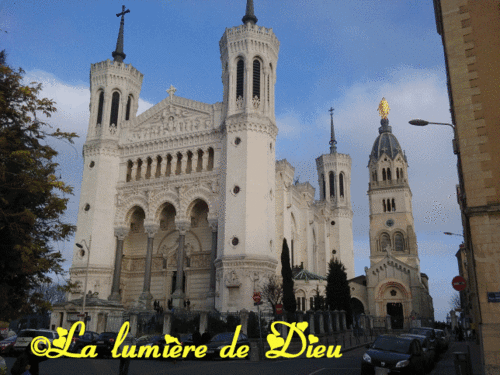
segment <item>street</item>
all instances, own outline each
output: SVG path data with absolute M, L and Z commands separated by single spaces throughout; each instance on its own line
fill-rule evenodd
M 206 361 L 201 360 L 189 361 L 179 361 L 175 364 L 169 361 L 147 360 L 132 360 L 130 368 L 129 375 L 192 374 L 200 375 L 237 374 L 282 375 L 324 375 L 328 374 L 349 375 L 359 374 L 361 357 L 366 348 L 360 348 L 345 353 L 339 359 L 309 359 L 305 358 L 291 359 L 266 360 L 258 362 L 252 362 L 245 360 Z M 41 362 L 40 367 L 40 375 L 55 375 L 66 374 L 83 375 L 106 374 L 118 374 L 119 364 L 119 359 L 80 359 L 60 358 Z M 9 371 L 14 363 L 15 358 L 5 358 Z

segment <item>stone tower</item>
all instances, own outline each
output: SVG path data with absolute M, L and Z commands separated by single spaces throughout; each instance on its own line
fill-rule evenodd
M 343 263 L 346 268 L 348 279 L 354 277 L 354 264 L 353 247 L 352 224 L 353 211 L 352 211 L 350 191 L 351 173 L 351 157 L 346 154 L 337 153 L 337 142 L 335 138 L 333 119 L 333 108 L 330 109 L 331 119 L 331 128 L 330 153 L 322 155 L 316 159 L 316 163 L 320 190 L 320 201 L 330 210 L 329 231 L 328 237 L 330 242 L 330 246 L 325 246 L 325 270 L 321 274 L 328 272 L 328 261 L 333 258 L 338 259 Z
M 135 117 L 138 107 L 138 101 L 142 83 L 143 75 L 131 65 L 124 64 L 125 55 L 123 51 L 124 14 L 129 12 L 124 10 L 116 16 L 121 16 L 121 20 L 116 49 L 112 54 L 114 61 L 108 60 L 90 65 L 90 112 L 87 138 L 83 148 L 84 165 L 75 243 L 85 242 L 90 249 L 90 257 L 87 246 L 80 249 L 75 245 L 71 270 L 72 281 L 80 282 L 83 287 L 85 268 L 89 264 L 88 289 L 99 292 L 99 298 L 107 298 L 111 292 L 111 283 L 115 258 L 115 235 L 112 224 L 115 217 L 115 208 L 116 186 L 119 178 L 120 160 L 118 144 L 123 125 L 129 120 Z M 114 299 L 120 299 L 117 294 Z
M 275 143 L 278 130 L 275 122 L 274 105 L 274 89 L 279 46 L 279 42 L 272 30 L 257 25 L 252 0 L 248 0 L 243 25 L 227 28 L 220 42 L 223 87 L 222 132 L 222 154 L 220 162 L 221 186 L 217 259 L 215 264 L 219 295 L 216 301 L 216 308 L 223 311 L 239 308 L 254 309 L 252 295 L 265 278 L 274 273 L 280 256 L 276 249 L 282 245 L 275 242 L 275 203 L 274 199 L 275 177 Z
M 408 181 L 408 165 L 406 157 L 393 133 L 387 117 L 390 109 L 384 97 L 379 105 L 379 111 L 382 118 L 378 136 L 373 145 L 368 165 L 370 176 L 369 188 L 368 192 L 370 211 L 370 255 L 371 265 L 376 264 L 387 255 L 386 251 L 390 251 L 393 256 L 405 263 L 419 270 L 419 262 L 411 200 L 412 195 Z

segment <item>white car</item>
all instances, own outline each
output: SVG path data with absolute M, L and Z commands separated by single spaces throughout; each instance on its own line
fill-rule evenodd
M 24 351 L 29 344 L 31 343 L 32 339 L 39 336 L 43 336 L 48 338 L 51 343 L 59 337 L 56 331 L 49 330 L 45 329 L 26 329 L 20 331 L 18 335 L 15 343 L 13 349 L 14 354 L 17 355 Z

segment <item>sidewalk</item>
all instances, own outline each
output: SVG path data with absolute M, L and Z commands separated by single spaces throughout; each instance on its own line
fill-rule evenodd
M 467 352 L 469 346 L 471 360 L 472 364 L 473 374 L 476 375 L 481 375 L 481 362 L 480 347 L 475 342 L 469 341 L 460 342 L 452 341 L 449 348 L 447 352 L 441 355 L 441 359 L 436 364 L 430 375 L 458 375 L 455 370 L 454 357 L 453 352 Z

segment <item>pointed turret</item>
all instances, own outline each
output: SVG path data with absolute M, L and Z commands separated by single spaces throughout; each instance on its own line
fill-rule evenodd
M 330 152 L 331 154 L 335 154 L 337 152 L 337 148 L 336 146 L 337 142 L 335 138 L 334 128 L 333 117 L 333 112 L 334 110 L 332 106 L 329 111 L 330 111 L 331 117 L 331 139 L 329 143 L 330 145 Z
M 124 16 L 126 13 L 130 13 L 130 10 L 125 10 L 125 6 L 122 6 L 122 12 L 116 15 L 117 17 L 121 16 L 121 19 L 119 32 L 115 50 L 112 54 L 114 61 L 121 62 L 125 59 L 126 56 L 123 50 L 124 38 Z
M 258 20 L 254 13 L 254 9 L 253 0 L 247 0 L 246 10 L 246 14 L 245 15 L 242 19 L 243 24 L 247 24 L 249 22 L 253 24 L 256 24 Z

